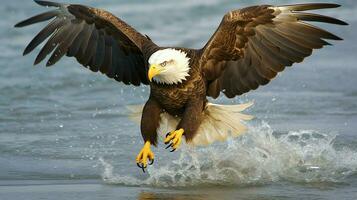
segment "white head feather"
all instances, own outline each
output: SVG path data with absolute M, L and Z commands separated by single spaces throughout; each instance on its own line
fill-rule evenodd
M 169 48 L 167 49 L 159 50 L 152 54 L 149 59 L 148 61 L 150 66 L 153 65 L 159 65 L 165 62 L 166 62 L 163 71 L 159 74 L 152 78 L 158 83 L 171 84 L 175 84 L 182 83 L 189 75 L 189 60 L 190 60 L 185 52 L 178 50 Z

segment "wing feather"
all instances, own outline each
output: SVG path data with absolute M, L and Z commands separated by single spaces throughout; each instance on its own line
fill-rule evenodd
M 23 27 L 37 23 L 49 20 L 55 17 L 59 14 L 59 11 L 57 10 L 54 10 L 50 11 L 43 13 L 40 14 L 32 17 L 17 24 L 14 26 L 18 28 Z
M 52 53 L 46 64 L 47 66 L 51 66 L 55 64 L 65 55 L 76 58 L 79 63 L 95 72 L 99 71 L 111 78 L 126 84 L 140 85 L 141 83 L 148 84 L 147 72 L 147 68 L 145 60 L 149 53 L 147 49 L 159 48 L 154 43 L 145 36 L 139 33 L 123 21 L 106 11 L 81 5 L 69 4 L 63 4 L 54 2 L 35 0 L 38 5 L 49 7 L 54 7 L 57 9 L 42 13 L 18 23 L 14 27 L 22 27 L 53 19 L 53 20 L 38 33 L 24 50 L 24 55 L 28 54 L 47 39 L 47 40 L 35 60 L 34 64 L 37 64 L 44 60 L 48 55 Z
M 55 19 L 50 23 L 35 36 L 25 49 L 23 53 L 23 55 L 26 55 L 32 51 L 40 44 L 45 40 L 58 28 L 63 25 L 64 21 L 57 19 Z
M 342 40 L 341 38 L 331 33 L 316 26 L 306 23 L 310 21 L 341 25 L 347 25 L 347 23 L 331 17 L 318 14 L 302 12 L 303 11 L 319 9 L 335 8 L 340 6 L 336 4 L 314 3 L 316 4 L 303 4 L 279 6 L 275 7 L 270 5 L 254 6 L 229 12 L 224 17 L 218 29 L 202 50 L 202 58 L 201 68 L 209 84 L 207 91 L 208 96 L 218 97 L 220 90 L 229 98 L 257 89 L 261 85 L 266 85 L 280 72 L 289 66 L 301 62 L 307 57 L 311 55 L 313 50 L 322 48 L 323 46 L 330 45 L 326 40 Z
M 87 26 L 83 25 L 81 32 L 76 36 L 72 44 L 69 48 L 68 53 L 67 51 L 67 56 L 72 57 L 76 56 L 80 49 L 82 44 L 84 41 L 88 41 L 88 39 L 90 36 L 91 31 L 89 30 L 91 27 L 92 26 Z
M 81 21 L 78 26 L 75 26 L 71 27 L 71 30 L 67 32 L 67 36 L 62 40 L 54 51 L 47 63 L 47 67 L 51 65 L 51 63 L 55 63 L 57 62 L 67 53 L 68 49 L 72 44 L 75 39 L 82 29 L 84 25 L 84 23 L 85 22 Z
M 57 47 L 58 43 L 62 39 L 67 35 L 63 32 L 66 31 L 70 29 L 70 24 L 66 22 L 65 22 L 63 26 L 58 28 L 53 34 L 43 47 L 38 55 L 35 60 L 35 65 L 39 63 L 45 59 L 47 55 L 48 55 Z

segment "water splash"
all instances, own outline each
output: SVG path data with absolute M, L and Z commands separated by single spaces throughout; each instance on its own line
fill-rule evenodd
M 255 127 L 250 127 L 250 131 L 240 138 L 204 148 L 195 148 L 197 149 L 184 148 L 180 151 L 180 155 L 178 159 L 164 165 L 155 166 L 148 169 L 149 176 L 145 181 L 132 176 L 113 173 L 113 166 L 103 159 L 99 159 L 105 169 L 102 175 L 104 181 L 109 184 L 140 185 L 145 185 L 161 187 L 175 187 L 198 186 L 221 185 L 257 185 L 284 180 L 285 181 L 304 183 L 321 182 L 343 182 L 345 178 L 352 174 L 357 172 L 357 152 L 346 148 L 336 149 L 334 142 L 337 135 L 320 133 L 312 130 L 292 131 L 286 134 L 276 135 L 267 123 L 263 123 Z

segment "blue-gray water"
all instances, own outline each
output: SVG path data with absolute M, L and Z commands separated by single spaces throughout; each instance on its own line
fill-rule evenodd
M 135 157 L 142 146 L 142 141 L 138 126 L 127 119 L 125 105 L 144 103 L 148 96 L 148 87 L 133 88 L 111 80 L 100 74 L 95 74 L 81 67 L 72 59 L 65 58 L 54 67 L 32 66 L 35 54 L 25 57 L 21 56 L 22 50 L 44 24 L 22 29 L 14 29 L 13 24 L 36 13 L 46 10 L 29 0 L 1 1 L 0 13 L 0 199 L 201 199 L 357 199 L 357 71 L 356 62 L 357 40 L 357 4 L 354 0 L 328 1 L 341 3 L 344 7 L 321 12 L 348 21 L 349 27 L 323 26 L 346 39 L 315 53 L 304 62 L 286 70 L 269 85 L 232 101 L 222 97 L 215 102 L 227 104 L 254 101 L 256 105 L 247 112 L 257 117 L 249 125 L 250 131 L 240 138 L 204 148 L 190 149 L 184 148 L 174 153 L 166 151 L 162 143 L 155 149 L 156 161 L 145 175 L 136 167 Z M 202 47 L 217 27 L 224 13 L 232 9 L 254 4 L 272 3 L 276 4 L 299 3 L 307 1 L 292 1 L 186 0 L 178 1 L 156 0 L 135 1 L 113 0 L 80 0 L 72 1 L 106 9 L 119 16 L 162 46 Z

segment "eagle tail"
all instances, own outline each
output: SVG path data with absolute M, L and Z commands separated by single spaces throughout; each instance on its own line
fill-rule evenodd
M 238 137 L 247 130 L 246 126 L 241 122 L 253 119 L 253 116 L 240 113 L 253 105 L 252 101 L 249 103 L 234 105 L 221 105 L 210 103 L 207 104 L 205 109 L 203 112 L 203 120 L 199 128 L 197 133 L 193 139 L 189 144 L 196 146 L 205 146 L 210 144 L 216 141 L 224 141 L 231 137 Z M 180 120 L 180 117 L 175 117 L 165 112 L 161 114 L 160 126 L 157 130 L 160 136 L 165 137 L 166 133 L 176 129 L 176 127 Z M 129 117 L 134 122 L 140 123 L 143 105 L 136 105 L 134 106 L 127 106 L 130 112 Z
M 234 105 L 220 105 L 216 104 L 208 103 L 204 111 L 204 117 L 196 135 L 193 139 L 191 143 L 196 146 L 205 146 L 210 144 L 216 141 L 224 141 L 231 137 L 237 137 L 246 131 L 247 129 L 245 125 L 241 122 L 253 119 L 253 116 L 240 113 L 254 104 L 253 103 L 249 103 Z

